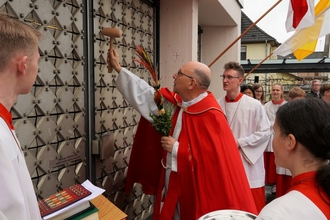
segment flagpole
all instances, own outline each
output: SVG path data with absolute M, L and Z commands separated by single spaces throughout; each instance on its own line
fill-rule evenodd
M 260 65 L 272 55 L 273 55 L 273 52 L 271 53 L 266 57 L 258 64 L 254 67 L 244 76 L 243 80 L 245 80 L 247 76 L 260 66 Z
M 252 24 L 238 37 L 221 53 L 208 65 L 210 67 L 225 53 L 240 39 L 252 28 L 266 15 L 275 7 L 283 0 L 278 0 L 278 2 L 276 3 L 269 9 L 258 19 Z

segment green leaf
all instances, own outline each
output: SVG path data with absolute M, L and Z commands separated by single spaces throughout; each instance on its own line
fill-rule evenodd
M 169 136 L 170 134 L 171 129 L 172 125 L 172 114 L 173 106 L 170 107 L 165 109 L 165 113 L 161 115 L 150 114 L 150 116 L 153 120 L 152 126 L 159 132 L 164 136 Z

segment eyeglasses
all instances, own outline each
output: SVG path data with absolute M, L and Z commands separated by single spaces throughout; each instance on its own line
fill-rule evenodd
M 261 91 L 255 90 L 256 93 L 262 93 L 264 91 Z
M 178 73 L 177 71 L 178 76 L 182 76 L 182 75 L 187 77 L 191 79 L 194 79 L 194 77 L 188 75 L 183 73 L 179 70 Z
M 238 79 L 242 77 L 228 75 L 220 75 L 220 77 L 222 77 L 224 81 L 227 77 L 228 80 L 232 80 L 233 78 L 237 78 Z

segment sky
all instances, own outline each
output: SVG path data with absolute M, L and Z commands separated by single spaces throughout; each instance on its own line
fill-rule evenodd
M 290 0 L 282 0 L 281 2 L 260 20 L 256 25 L 263 30 L 268 34 L 276 39 L 280 43 L 282 43 L 290 37 L 294 32 L 287 33 L 285 26 L 285 21 L 286 21 L 289 3 Z M 241 10 L 254 22 L 262 16 L 268 10 L 279 1 L 277 0 L 244 0 L 244 8 Z

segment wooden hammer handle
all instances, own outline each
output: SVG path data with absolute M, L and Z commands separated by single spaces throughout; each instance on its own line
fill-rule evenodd
M 113 50 L 113 47 L 114 37 L 110 37 L 110 41 L 109 52 L 109 54 L 112 48 Z M 107 65 L 108 71 L 108 73 L 112 73 L 113 69 L 113 68 L 110 62 L 108 62 L 108 67 Z

